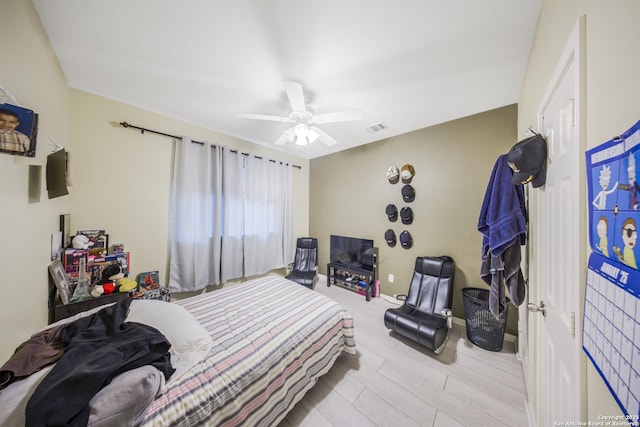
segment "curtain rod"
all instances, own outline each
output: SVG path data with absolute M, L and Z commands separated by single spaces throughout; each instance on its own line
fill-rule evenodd
M 182 137 L 162 132 L 133 125 L 126 122 L 119 122 L 120 125 L 125 128 L 130 128 L 140 130 L 141 134 L 144 134 L 144 132 L 148 132 L 168 137 L 176 139 L 182 139 Z M 204 145 L 205 142 L 193 140 L 190 141 L 193 143 Z M 301 166 L 292 164 L 291 166 L 298 169 L 301 169 Z M 255 158 L 262 159 L 260 156 L 254 155 Z M 245 155 L 252 155 L 249 153 L 239 153 Z M 232 152 L 237 153 L 237 150 L 229 150 Z M 276 162 L 276 160 L 269 159 L 269 161 Z M 288 163 L 286 162 L 280 162 L 283 163 Z

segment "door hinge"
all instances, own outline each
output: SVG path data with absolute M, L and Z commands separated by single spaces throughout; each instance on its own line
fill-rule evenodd
M 570 324 L 572 338 L 575 338 L 576 334 L 575 317 L 575 312 L 572 311 L 570 317 L 571 326 Z

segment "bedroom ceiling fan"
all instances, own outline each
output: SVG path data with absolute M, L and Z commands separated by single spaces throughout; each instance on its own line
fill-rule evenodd
M 351 110 L 320 114 L 315 114 L 311 108 L 305 105 L 303 89 L 300 83 L 292 81 L 284 81 L 283 84 L 290 103 L 291 110 L 288 116 L 276 116 L 272 115 L 244 113 L 237 116 L 250 119 L 291 123 L 295 124 L 283 132 L 283 135 L 275 141 L 275 145 L 283 145 L 288 142 L 294 142 L 298 145 L 306 145 L 318 140 L 328 146 L 332 146 L 338 143 L 336 140 L 318 127 L 319 124 L 358 120 L 362 118 L 361 112 L 356 110 Z

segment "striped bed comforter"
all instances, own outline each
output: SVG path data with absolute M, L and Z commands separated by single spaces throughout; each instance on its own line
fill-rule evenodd
M 276 426 L 322 375 L 327 372 L 342 352 L 355 356 L 354 326 L 352 317 L 342 306 L 326 297 L 281 277 L 267 276 L 176 302 L 190 311 L 211 335 L 214 345 L 208 356 L 177 381 L 169 384 L 167 390 L 148 407 L 142 426 L 189 426 L 200 425 L 223 426 Z

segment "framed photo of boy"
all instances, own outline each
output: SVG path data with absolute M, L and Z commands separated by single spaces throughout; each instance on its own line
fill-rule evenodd
M 72 296 L 71 287 L 69 280 L 65 273 L 65 270 L 60 259 L 56 259 L 48 267 L 51 278 L 55 284 L 58 291 L 58 293 L 63 304 L 68 304 Z
M 10 104 L 0 104 L 0 152 L 16 155 L 31 157 L 35 157 L 38 123 L 38 115 L 31 110 Z

